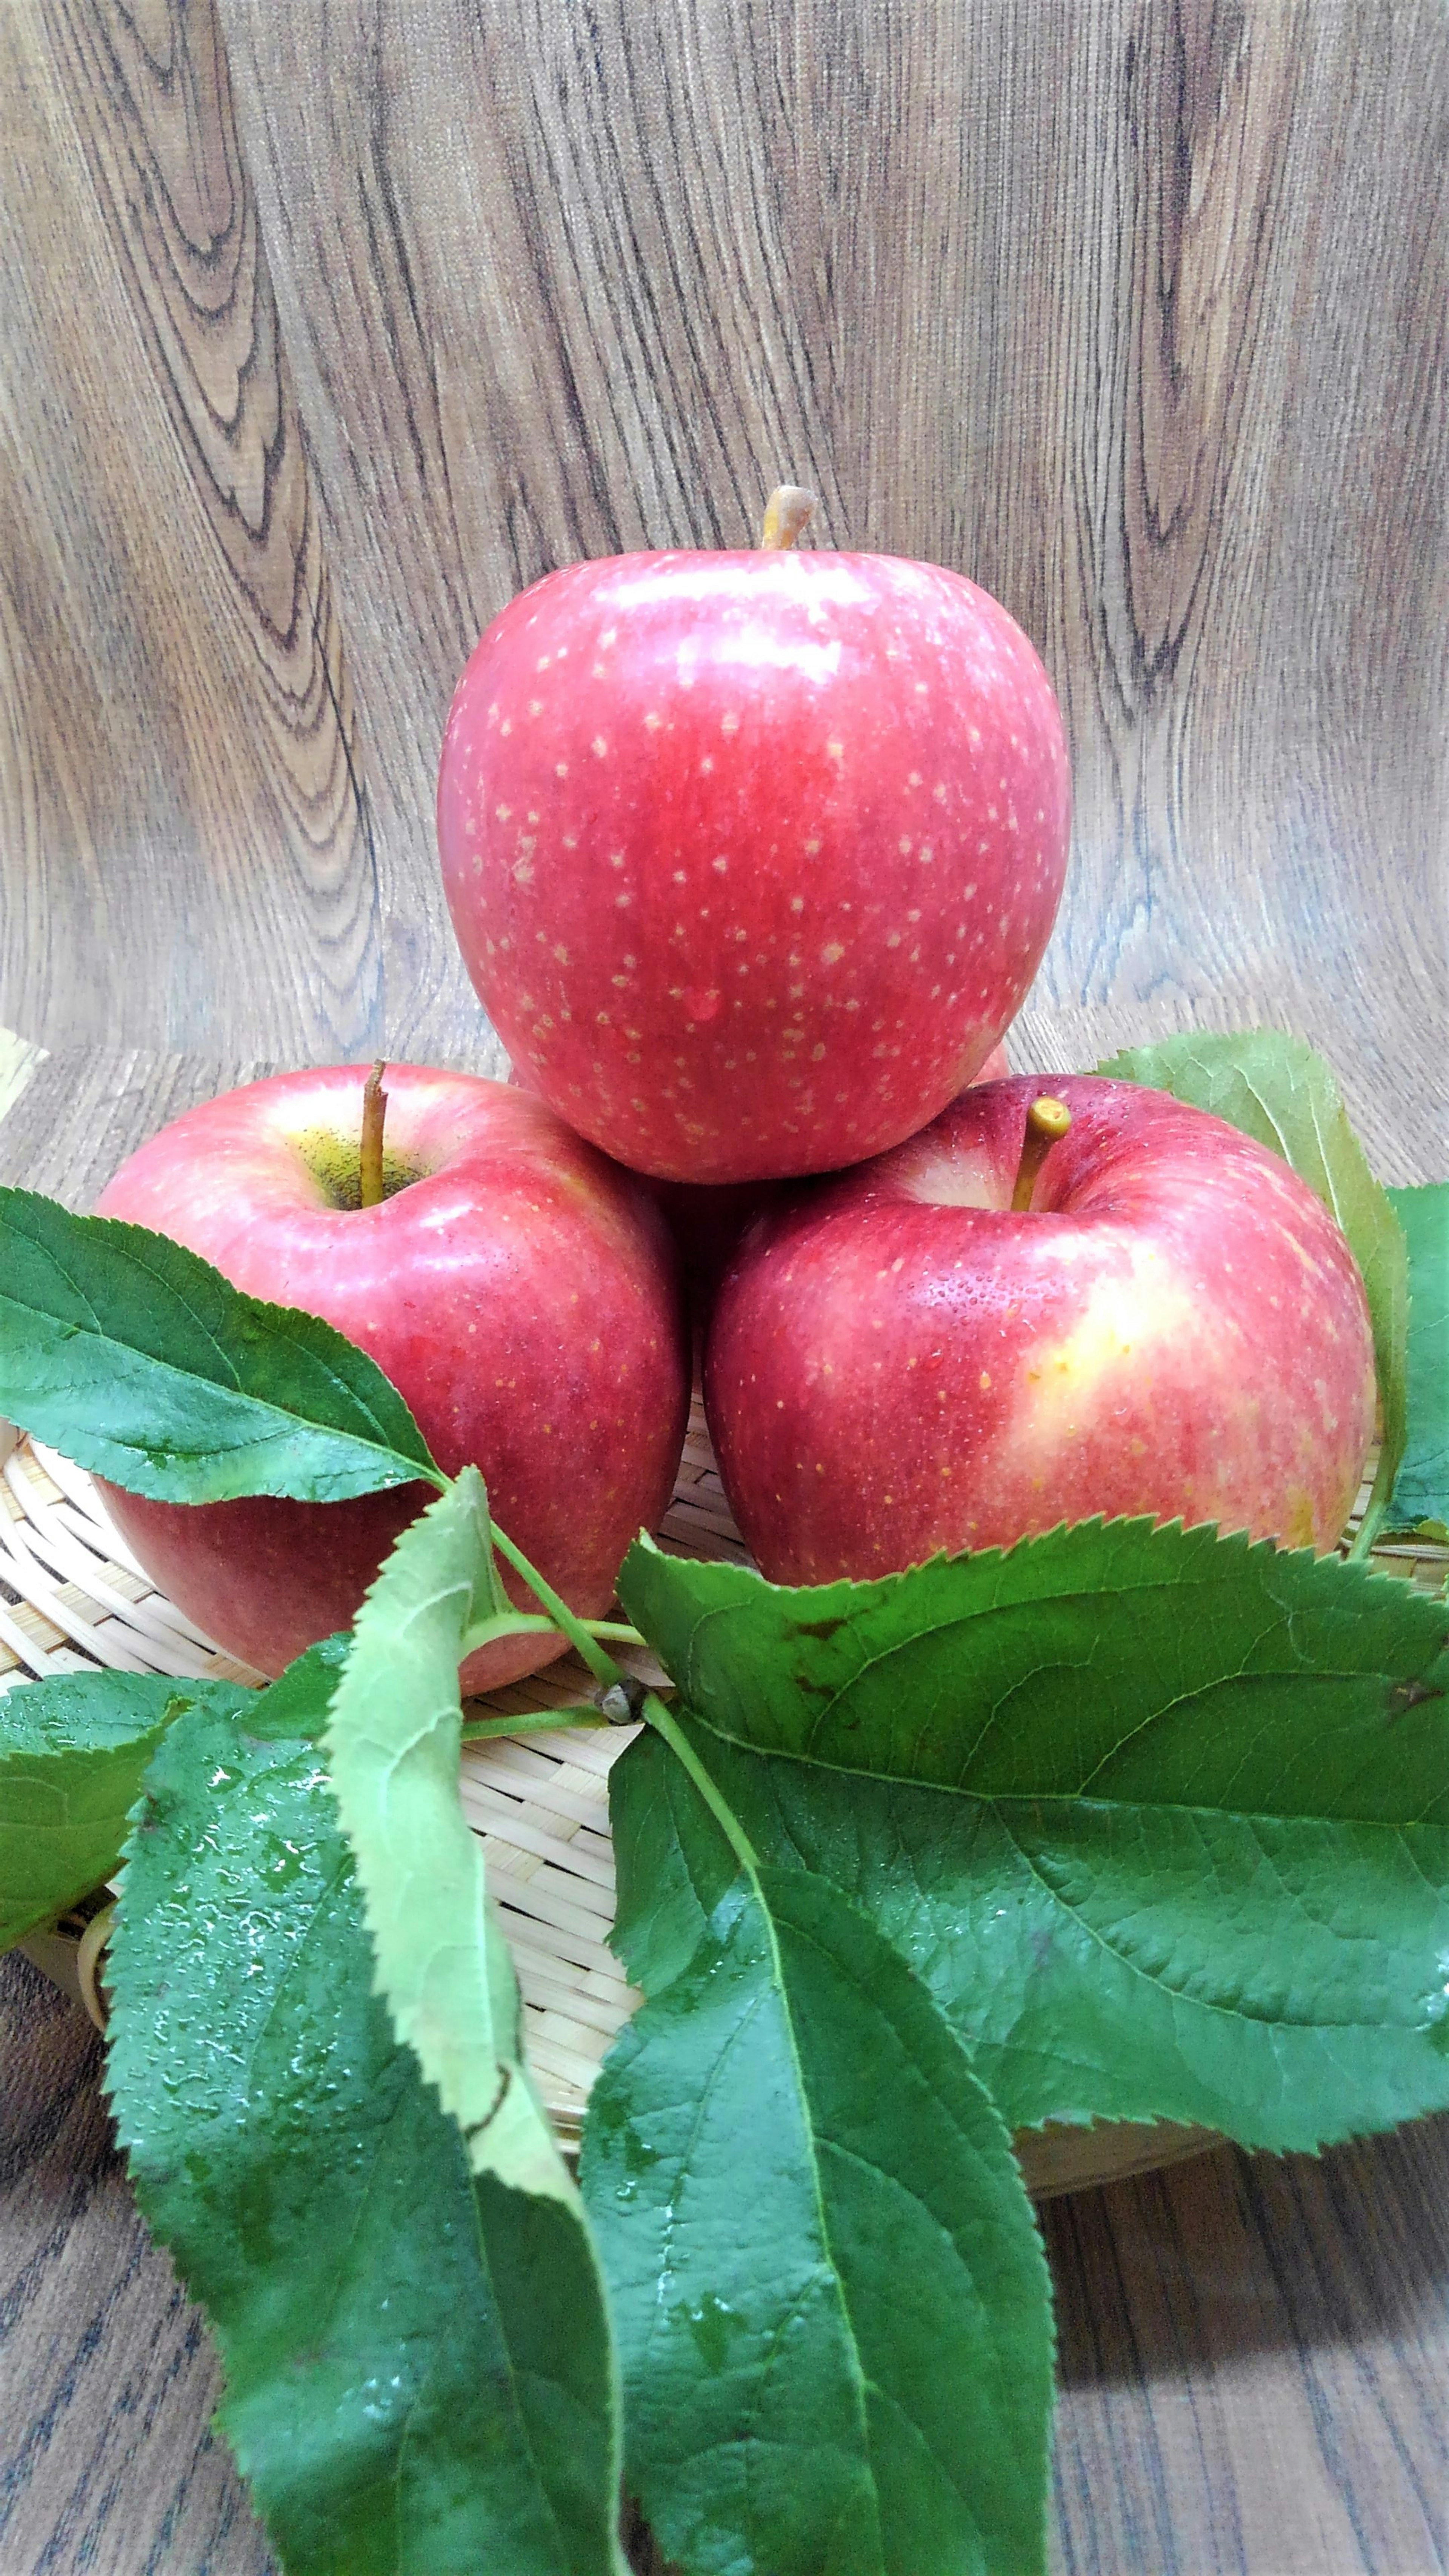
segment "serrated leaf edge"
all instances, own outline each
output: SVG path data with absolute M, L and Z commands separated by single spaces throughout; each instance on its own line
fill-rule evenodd
M 19 1204 L 42 1208 L 85 1230 L 102 1230 L 130 1257 L 138 1271 L 183 1306 L 231 1379 L 204 1380 L 140 1345 L 129 1345 L 146 1364 L 187 1386 L 214 1385 L 220 1393 L 273 1414 L 282 1424 L 391 1459 L 396 1469 L 369 1490 L 388 1490 L 412 1481 L 444 1481 L 405 1400 L 367 1353 L 329 1322 L 305 1309 L 273 1303 L 236 1288 L 214 1264 L 168 1237 L 122 1219 L 78 1215 L 40 1193 L 0 1185 L 0 1228 L 9 1207 Z M 360 1408 L 378 1437 L 319 1424 L 272 1398 L 259 1396 L 241 1384 L 231 1361 L 175 1280 L 163 1278 L 142 1256 L 139 1246 L 163 1245 L 168 1255 L 201 1274 L 235 1305 L 242 1321 L 254 1319 L 314 1362 L 327 1383 Z M 375 1396 L 360 1394 L 336 1368 L 328 1344 L 348 1350 L 386 1385 L 416 1438 L 417 1454 L 412 1458 L 397 1448 L 377 1418 Z M 54 1250 L 34 1234 L 28 1238 L 51 1260 L 81 1302 L 93 1311 L 88 1292 L 70 1276 Z M 228 1451 L 164 1448 L 159 1454 L 187 1462 L 234 1454 Z M 14 1391 L 6 1398 L 17 1426 L 25 1430 L 23 1392 L 17 1407 Z M 6 1290 L 0 1302 L 53 1322 Z M 153 1455 L 120 1442 L 114 1444 L 122 1458 Z M 119 1485 L 125 1480 L 115 1467 L 101 1471 Z M 97 1324 L 93 1337 L 102 1343 L 115 1343 Z

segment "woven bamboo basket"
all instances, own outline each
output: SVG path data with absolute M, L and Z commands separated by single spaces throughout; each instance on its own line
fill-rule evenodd
M 493 1739 L 464 1748 L 460 1789 L 468 1819 L 485 1844 L 489 1876 L 520 1976 L 531 2065 L 562 2140 L 576 2141 L 596 2069 L 637 2001 L 608 1945 L 614 1909 L 614 1874 L 607 1805 L 608 1775 L 633 1731 L 606 1728 Z M 107 1518 L 89 1477 L 52 1451 L 0 1424 L 0 1693 L 32 1677 L 102 1668 L 255 1681 L 261 1678 L 227 1657 L 151 1585 Z M 1018 2142 L 1029 2187 L 1039 2199 L 1173 2163 L 1214 2145 L 1211 2132 L 1157 2122 L 1024 2133 Z M 663 1545 L 690 1556 L 749 1561 L 720 1485 L 701 1406 L 696 1399 L 671 1506 L 658 1534 Z M 104 1938 L 104 1890 L 89 1906 L 24 1945 L 34 1962 L 104 2019 L 96 1980 Z M 585 1668 L 572 1656 L 476 1705 L 500 1715 L 576 1703 L 593 1687 Z M 1417 1544 L 1375 1550 L 1376 1560 L 1430 1589 L 1443 1586 L 1449 1553 Z

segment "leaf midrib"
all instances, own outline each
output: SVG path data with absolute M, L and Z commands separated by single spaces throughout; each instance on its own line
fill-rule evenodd
M 446 1784 L 455 1766 L 439 1735 L 454 1721 L 459 1705 L 455 1692 L 431 1707 L 404 1740 L 392 1741 L 393 1715 L 377 1733 L 369 1729 L 367 1710 L 343 1710 L 355 1738 L 346 1767 L 363 1772 L 371 1765 L 377 1827 L 390 1851 L 395 1829 L 390 1805 L 392 1781 L 403 1766 L 422 1760 L 423 1775 L 446 1811 Z M 420 1573 L 408 1568 L 415 1590 L 391 1610 L 394 1628 L 375 1651 L 382 1668 L 408 1665 L 407 1641 L 422 1634 L 423 1652 L 413 1651 L 412 1663 L 426 1669 L 431 1632 L 445 1627 L 441 1659 L 464 1634 L 478 1574 L 459 1560 L 450 1570 L 430 1571 L 425 1559 Z M 471 2172 L 474 2139 L 486 2136 L 507 2087 L 506 2063 L 497 2046 L 487 1951 L 487 1874 L 481 1843 L 469 1836 L 468 1853 L 478 1905 L 476 1920 L 463 1923 L 452 1944 L 466 1955 L 474 1983 L 472 2029 L 467 2033 L 469 2055 L 481 2044 L 501 2080 L 490 2107 L 465 2129 L 455 2102 L 444 2102 L 463 2138 Z M 403 1939 L 407 1882 L 385 1866 L 378 1872 L 369 1832 L 366 1869 L 358 1854 L 357 1877 L 363 1915 L 372 1940 L 392 1952 Z M 424 2007 L 439 1949 L 407 1959 L 406 1980 L 390 1965 L 395 1985 L 380 1978 L 389 2015 L 415 2029 Z M 326 1743 L 335 1771 L 338 1755 L 330 1739 L 340 1702 L 347 1701 L 353 1661 L 351 1657 L 329 1701 Z M 445 2100 L 440 2068 L 426 2064 L 418 2040 L 407 2037 L 428 2081 Z M 450 2008 L 444 2055 L 455 2062 L 462 2051 Z M 472 1538 L 481 1560 L 475 1525 L 470 1517 L 461 1535 Z M 358 1618 L 363 1626 L 376 1597 L 376 1589 Z M 457 1619 L 446 1620 L 446 1609 L 459 1602 Z M 507 2179 L 489 2163 L 485 2169 L 507 2186 Z M 415 1871 L 425 1866 L 421 1853 L 410 1864 Z M 366 1624 L 363 1635 L 370 1648 L 371 1628 Z
M 1002 1832 L 1021 1865 L 1051 1905 L 1059 1909 L 1096 1948 L 1156 1994 L 1169 1997 L 1174 2004 L 1220 2016 L 1226 2021 L 1272 2032 L 1298 2032 L 1313 2036 L 1332 2034 L 1382 2036 L 1386 2026 L 1405 2039 L 1419 2035 L 1427 2025 L 1355 2020 L 1303 2019 L 1283 2011 L 1273 2014 L 1247 2011 L 1241 2003 L 1233 2004 L 1214 1996 L 1194 1994 L 1139 1963 L 1088 1920 L 1079 1908 L 1050 1883 L 1028 1852 L 1021 1846 L 1004 1817 L 999 1818 Z
M 943 2240 L 955 2267 L 970 2283 L 979 2310 L 982 2306 L 978 2284 L 950 2230 L 925 2199 L 898 2174 L 876 2164 L 833 2136 L 824 2136 L 825 2147 L 845 2161 L 851 2162 L 896 2192 L 922 2212 L 932 2228 Z M 980 2526 L 968 2493 L 928 2440 L 920 2423 L 908 2413 L 899 2399 L 893 2397 L 867 2375 L 862 2364 L 859 2375 L 862 2388 L 872 2391 L 882 2404 L 890 2406 L 907 2424 L 960 2500 L 970 2520 L 979 2532 Z M 958 2141 L 978 2164 L 985 2164 L 985 2158 L 980 2148 L 964 2137 L 949 2108 L 917 2058 L 910 2058 L 909 2062 L 929 2093 L 937 2116 L 952 2128 Z M 808 1943 L 838 1971 L 839 1961 L 830 1962 L 830 1955 L 808 1929 L 802 1930 L 797 1924 L 793 1933 L 798 1940 Z M 943 2028 L 966 2059 L 964 2044 L 942 2015 Z M 818 2169 L 812 2128 L 812 2170 Z M 849 1906 L 854 1901 L 836 1890 L 841 1902 Z M 859 2355 L 852 2325 L 852 2350 Z M 866 2456 L 870 2457 L 868 2427 L 866 2431 Z M 901 2055 L 907 2054 L 902 2043 Z M 842 2289 L 842 2306 L 846 2305 Z M 898 2038 L 894 2025 L 889 2025 Z
M 1127 1816 L 1139 1811 L 1191 1821 L 1211 1817 L 1253 1825 L 1308 1826 L 1378 1831 L 1401 1836 L 1414 1832 L 1449 1831 L 1449 1823 L 1424 1814 L 1397 1821 L 1380 1817 L 1230 1807 L 1175 1799 L 1160 1800 L 1095 1797 L 1082 1790 L 980 1790 L 952 1781 L 877 1769 L 865 1764 L 826 1761 L 815 1754 L 784 1745 L 763 1745 L 729 1731 L 686 1702 L 687 1713 L 708 1733 L 737 1751 L 765 1761 L 792 1762 L 804 1770 L 822 1770 L 892 1788 L 927 1791 L 968 1800 L 985 1809 L 998 1810 L 1004 1804 L 1065 1808 L 1084 1805 Z
M 1319 2034 L 1373 2032 L 1381 2028 L 1380 2024 L 1350 2021 L 1304 2021 L 1281 2015 L 1252 2014 L 1214 1997 L 1191 1994 L 1148 1969 L 1118 1947 L 1084 1917 L 1080 1910 L 1053 1886 L 1021 1844 L 995 1800 L 977 1798 L 976 1803 L 993 1811 L 1006 1841 L 1022 1867 L 1050 1905 L 1059 1910 L 1105 1955 L 1154 1992 L 1188 2008 L 1214 2014 L 1231 2023 L 1239 2023 L 1270 2031 L 1300 2031 L 1310 2036 Z M 1419 1866 L 1411 1847 L 1406 1847 L 1406 1856 L 1420 1879 L 1437 1896 L 1442 1894 Z M 1414 2036 L 1416 2025 L 1397 2025 L 1405 2035 Z M 1404 1828 L 1387 1826 L 1384 1830 L 1403 1838 Z M 885 1785 L 916 1787 L 924 1784 L 887 1781 Z M 801 1867 L 810 1872 L 808 1856 L 801 1852 Z M 1183 1810 L 1189 1820 L 1204 1811 Z M 761 1895 L 762 1911 L 769 1917 Z M 1220 1813 L 1216 1810 L 1207 1810 L 1211 1816 Z M 798 1841 L 793 1846 L 800 1852 Z M 696 1889 L 696 1904 L 700 1902 Z
M 389 1457 L 408 1470 L 409 1480 L 426 1480 L 425 1468 L 396 1449 L 379 1424 L 370 1406 L 324 1361 L 321 1368 L 329 1385 L 357 1402 L 377 1436 L 316 1421 L 271 1397 L 258 1396 L 236 1381 L 208 1378 L 101 1331 L 89 1336 L 108 1350 L 120 1351 L 187 1388 L 205 1388 L 234 1404 L 273 1418 L 283 1429 L 253 1432 L 220 1450 L 214 1433 L 195 1449 L 169 1438 L 164 1445 L 167 1456 L 204 1460 L 220 1454 L 232 1460 L 259 1446 L 270 1446 L 299 1430 L 314 1438 L 325 1438 Z M 126 1454 L 153 1455 L 141 1442 L 104 1433 L 109 1445 Z M 17 1305 L 16 1299 L 2 1299 L 0 1304 Z
M 0 1293 L 0 1307 L 30 1318 L 69 1340 L 81 1333 L 108 1351 L 120 1351 L 187 1387 L 203 1387 L 313 1434 L 345 1441 L 365 1449 L 376 1449 L 410 1469 L 412 1477 L 422 1477 L 426 1471 L 396 1448 L 379 1421 L 371 1402 L 340 1374 L 325 1352 L 312 1347 L 284 1321 L 279 1325 L 271 1320 L 300 1316 L 307 1324 L 326 1321 L 312 1316 L 305 1310 L 276 1305 L 234 1288 L 219 1271 L 215 1274 L 222 1287 L 267 1321 L 318 1370 L 328 1387 L 358 1407 L 376 1436 L 320 1424 L 269 1397 L 260 1397 L 242 1384 L 238 1367 L 178 1284 L 127 1246 L 112 1245 L 111 1252 L 183 1309 L 223 1373 L 211 1378 L 185 1368 L 107 1330 L 96 1313 L 88 1290 L 74 1279 L 60 1255 L 38 1237 L 11 1227 L 29 1245 L 40 1248 L 91 1319 L 87 1325 L 67 1324 L 9 1291 Z M 200 1451 L 171 1447 L 170 1454 L 190 1458 L 217 1454 L 214 1438 Z M 115 1447 L 145 1455 L 136 1443 L 116 1439 Z
M 1109 1587 L 1095 1586 L 989 1601 L 918 1629 L 879 1648 L 868 1649 L 857 1669 L 830 1690 L 830 1696 L 811 1721 L 812 1740 L 861 1683 L 878 1677 L 894 1658 L 998 1619 L 1049 1610 L 1078 1611 L 1086 1604 L 1108 1600 L 1116 1604 L 1158 1596 L 1172 1598 L 1222 1590 L 1227 1579 L 1224 1571 L 1172 1579 L 1154 1576 Z M 1142 1727 L 1210 1690 L 1245 1681 L 1266 1682 L 1295 1679 L 1293 1670 L 1250 1672 L 1242 1665 L 1198 1689 L 1178 1693 L 1138 1722 Z M 726 1602 L 699 1612 L 692 1621 L 685 1660 L 689 1689 L 697 1680 L 702 1632 L 720 1622 L 750 1614 L 748 1603 Z M 1404 1676 L 1313 1666 L 1307 1673 L 1312 1681 L 1395 1682 Z M 1297 1611 L 1292 1604 L 1278 1603 L 1276 1616 L 1253 1642 L 1257 1646 L 1277 1629 L 1291 1630 Z M 1037 1666 L 1032 1675 L 1023 1674 L 1013 1687 L 1047 1669 L 1080 1676 L 1091 1664 L 1059 1662 Z M 981 1743 L 995 1721 L 995 1709 L 975 1742 Z M 1384 1579 L 1360 1569 L 1368 1581 Z M 799 1630 L 785 1632 L 787 1645 Z M 1307 1669 L 1300 1663 L 1298 1677 Z
M 1379 2023 L 1291 2019 L 1284 2015 L 1252 2014 L 1212 1996 L 1192 1994 L 1141 1964 L 1107 1938 L 1061 1891 L 1054 1887 L 1019 1841 L 994 1799 L 979 1799 L 975 1802 L 993 1811 L 1010 1850 L 1051 1907 L 1060 1910 L 1096 1948 L 1155 1993 L 1169 1998 L 1176 2004 L 1221 2016 L 1225 2020 L 1271 2031 L 1299 2031 L 1310 2036 L 1329 2033 L 1373 2033 L 1382 2027 Z M 780 1825 L 798 1856 L 801 1869 L 815 1875 L 812 1862 L 790 1829 L 788 1818 L 780 1817 Z M 1442 1892 L 1421 1868 L 1411 1847 L 1405 1844 L 1405 1855 L 1418 1877 L 1434 1896 L 1442 1898 Z M 1395 2025 L 1408 2036 L 1415 2035 L 1417 2025 Z M 926 1902 L 931 1898 L 917 1880 L 917 1894 Z M 1403 1838 L 1404 1828 L 1386 1826 L 1385 1830 Z M 884 1784 L 917 1787 L 919 1783 L 896 1783 L 889 1780 Z M 1203 1811 L 1184 1810 L 1188 1819 Z M 696 1906 L 704 1913 L 696 1888 Z
M 736 1854 L 737 1872 L 730 1884 L 745 1883 L 765 1928 L 769 1949 L 769 1963 L 789 2053 L 801 2119 L 820 2243 L 827 2263 L 847 2341 L 848 2367 L 855 2394 L 860 2456 L 869 2474 L 876 2517 L 876 2576 L 885 2576 L 883 2537 L 880 2528 L 880 2502 L 871 2461 L 864 2397 L 867 2381 L 825 2213 L 808 2088 L 803 2075 L 774 1920 L 755 1867 Z M 702 2126 L 706 2104 L 717 2081 L 720 2061 L 716 2061 L 699 2093 L 689 2134 L 675 2163 L 680 2178 L 686 2173 Z M 688 1858 L 688 1842 L 675 1818 L 674 1830 L 706 1932 L 719 1907 L 704 1907 Z M 758 2001 L 749 2006 L 728 2036 L 727 2047 L 732 2052 L 761 2007 Z M 676 1764 L 671 1760 L 665 1771 L 666 1794 L 672 1809 Z M 651 2346 L 662 2319 L 657 2309 L 646 2332 L 646 2350 Z M 672 1977 L 659 1996 L 661 2002 L 675 1981 Z M 758 2395 L 751 2414 L 758 2412 Z M 778 2342 L 781 2325 L 772 2341 Z
M 474 2230 L 480 2273 L 487 2282 L 499 2328 L 499 2341 L 504 2355 L 512 2414 L 521 2446 L 531 2465 L 536 2498 L 542 2503 L 556 2544 L 557 2565 L 562 2569 L 567 2561 L 564 2536 L 550 2486 L 545 2482 L 533 2434 L 520 2400 L 518 2368 L 510 2335 L 505 2328 L 503 2304 L 499 2298 L 485 2238 L 479 2201 L 478 2176 L 472 2169 L 468 2139 L 456 2123 Z M 402 2430 L 396 2473 L 400 2517 L 403 2456 L 407 2434 L 423 2393 L 421 2385 Z M 615 2407 L 614 2465 L 619 2466 L 620 2447 L 618 2413 Z
M 858 2336 L 826 2215 L 815 2133 L 813 2105 L 804 2076 L 774 1918 L 753 1865 L 743 1866 L 765 1924 L 778 1996 L 802 2116 L 812 2192 L 821 2242 L 828 2264 L 848 2345 L 849 2366 L 855 2393 L 861 2459 L 869 2478 L 875 2516 L 874 2559 L 881 2576 L 885 2576 L 884 2536 L 879 2492 L 871 2449 L 865 2395 L 869 2384 L 862 2360 Z

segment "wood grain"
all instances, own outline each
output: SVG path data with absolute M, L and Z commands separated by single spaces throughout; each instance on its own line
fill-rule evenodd
M 1356 1061 L 1399 1075 L 1410 1030 L 1432 1064 L 1443 1025 L 1443 230 L 1449 26 L 1433 0 L 1068 0 L 1044 10 L 993 0 L 895 0 L 867 16 L 832 0 L 734 6 L 700 0 L 642 18 L 627 0 L 576 10 L 525 0 L 352 5 L 223 0 L 244 133 L 321 482 L 370 763 L 381 864 L 390 892 L 389 1021 L 423 1051 L 457 1020 L 458 976 L 436 901 L 430 806 L 435 752 L 452 681 L 479 625 L 522 583 L 561 560 L 642 544 L 748 542 L 761 495 L 783 470 L 820 489 L 825 535 L 958 563 L 1003 596 L 1043 648 L 1068 713 L 1079 802 L 1074 872 L 1041 989 L 1055 1003 L 1143 1010 L 1166 994 L 1226 1025 L 1258 994 L 1332 1050 L 1351 1015 Z
M 1218 2153 L 1176 2171 L 1054 2203 L 1042 2214 L 1058 2300 L 1059 2382 L 1055 2483 L 1057 2566 L 1067 2576 L 1113 2576 L 1141 2568 L 1159 2576 L 1430 2576 L 1449 2565 L 1449 2456 L 1444 2433 L 1449 2377 L 1449 2239 L 1441 2174 L 1449 2152 L 1449 2123 L 1436 2121 L 1314 2160 Z
M 1061 2576 L 1428 2576 L 1449 2566 L 1444 2393 L 1449 2382 L 1449 2123 L 1438 2121 L 1315 2160 L 1246 2158 L 1231 2152 L 1050 2205 L 1042 2214 L 1056 2291 L 1060 2347 L 1052 2563 Z M 11 2401 L 0 2460 L 0 2568 L 134 2576 L 262 2576 L 268 2556 L 224 2449 L 205 2428 L 220 2386 L 202 2322 L 179 2294 L 166 2257 L 148 2244 L 108 2143 L 90 2026 L 19 1958 L 0 1966 L 5 2153 L 0 2168 L 0 2300 Z
M 271 2561 L 224 2443 L 207 2429 L 221 2392 L 219 2368 L 201 2317 L 184 2298 L 166 2257 L 151 2246 L 114 2149 L 102 2094 L 100 2042 L 84 2015 L 20 1957 L 0 1963 L 0 2296 L 7 2390 L 0 2472 L 0 2569 L 13 2576 L 271 2576 Z
M 25 0 L 0 14 L 0 80 L 8 111 L 0 259 L 6 344 L 0 422 L 0 824 L 4 837 L 0 1014 L 30 1037 L 61 1045 L 106 1035 L 146 1044 L 262 1044 L 287 1055 L 370 1051 L 381 1026 L 375 884 L 367 820 L 355 770 L 355 719 L 309 471 L 249 184 L 238 152 L 227 68 L 212 10 L 174 0 Z
M 444 922 L 432 844 L 432 776 L 448 692 L 477 629 L 519 584 L 570 556 L 644 543 L 745 541 L 765 487 L 786 467 L 819 486 L 826 538 L 941 556 L 995 587 L 1043 646 L 1069 715 L 1079 802 L 1074 874 L 1039 994 L 1057 1005 L 1241 1021 L 1254 999 L 1391 1082 L 1409 1030 L 1442 1062 L 1445 563 L 1442 243 L 1449 30 L 1433 0 L 1068 0 L 1046 12 L 998 0 L 896 0 L 866 21 L 834 0 L 736 8 L 695 0 L 644 26 L 626 0 L 564 10 L 532 0 L 222 3 L 246 164 L 210 1 L 25 0 L 3 29 L 16 130 L 5 266 L 8 325 L 0 817 L 8 827 L 0 1008 L 30 1035 L 266 1046 L 281 1059 L 385 1045 L 497 1063 Z
M 0 1131 L 0 1182 L 46 1192 L 80 1212 L 88 1212 L 111 1175 L 136 1145 L 190 1108 L 237 1083 L 260 1078 L 276 1068 L 265 1059 L 225 1060 L 147 1050 L 113 1048 L 105 1050 L 57 1050 L 33 1069 L 30 1081 L 13 1099 Z

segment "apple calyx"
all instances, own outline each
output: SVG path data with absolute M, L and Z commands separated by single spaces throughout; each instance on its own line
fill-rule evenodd
M 380 1205 L 384 1199 L 383 1145 L 387 1095 L 382 1086 L 385 1060 L 377 1059 L 364 1085 L 359 1168 L 359 1206 L 364 1209 Z
M 1028 1111 L 1022 1149 L 1011 1200 L 1011 1212 L 1026 1212 L 1031 1207 L 1035 1185 L 1041 1166 L 1053 1144 L 1066 1134 L 1071 1124 L 1071 1114 L 1065 1103 L 1053 1096 L 1043 1095 L 1033 1101 Z
M 759 551 L 780 551 L 794 548 L 816 509 L 816 496 L 804 487 L 786 485 L 776 488 L 770 495 L 765 510 Z

